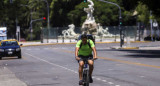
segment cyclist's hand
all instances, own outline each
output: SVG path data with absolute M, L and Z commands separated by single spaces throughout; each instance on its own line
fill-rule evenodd
M 79 57 L 75 57 L 77 58 L 75 59 L 79 61 L 81 59 Z
M 95 60 L 99 58 L 95 57 L 92 59 Z

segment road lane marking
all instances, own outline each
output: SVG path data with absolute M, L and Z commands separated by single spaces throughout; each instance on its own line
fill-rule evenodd
M 114 85 L 117 86 L 121 86 L 119 85 Z
M 141 76 L 139 77 L 144 78 L 146 76 Z
M 37 57 L 28 53 L 24 53 L 34 58 L 43 62 L 45 62 L 51 65 L 59 67 L 63 69 L 67 70 L 76 74 L 77 74 L 79 73 L 73 70 L 60 65 L 52 63 L 48 61 Z M 105 83 L 109 83 L 109 84 L 112 83 L 113 86 L 114 84 L 115 83 L 110 82 L 108 82 L 105 80 L 107 82 L 103 82 L 105 81 L 100 78 L 93 77 L 91 78 L 96 78 L 96 79 Z M 115 85 L 115 86 L 116 86 L 117 85 Z M 120 85 L 119 84 L 119 86 L 120 86 Z
M 151 65 L 145 64 L 134 62 L 121 60 L 108 58 L 106 57 L 98 57 L 98 58 L 106 60 L 115 61 L 113 62 L 118 62 L 122 63 L 135 65 L 147 67 L 156 68 L 160 69 L 160 66 Z
M 102 80 L 104 82 L 108 82 L 106 80 Z
M 100 78 L 95 78 L 100 81 L 102 79 Z
M 160 69 L 160 66 L 152 65 L 145 64 L 134 62 L 122 60 L 115 59 L 104 57 L 96 56 L 100 59 L 102 59 L 116 62 L 123 63 L 127 64 L 140 66 L 147 67 L 156 68 Z M 73 54 L 75 52 L 67 50 L 62 50 L 63 52 L 72 53 Z
M 112 82 L 107 82 L 112 85 L 113 84 L 115 83 Z

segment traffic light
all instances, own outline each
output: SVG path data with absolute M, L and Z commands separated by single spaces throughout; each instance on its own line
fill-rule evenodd
M 87 1 L 88 0 L 84 0 L 85 4 Z
M 46 20 L 46 17 L 43 17 L 43 20 Z
M 119 24 L 122 25 L 122 18 L 119 19 Z
M 120 25 L 122 25 L 122 22 L 120 22 Z

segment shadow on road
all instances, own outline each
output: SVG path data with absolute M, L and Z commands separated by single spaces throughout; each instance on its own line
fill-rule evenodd
M 112 52 L 116 51 L 114 52 L 119 51 L 123 52 L 127 52 L 130 54 L 124 54 L 124 56 L 135 58 L 160 58 L 160 50 L 132 50 L 118 49 L 120 50 L 116 49 L 103 49 L 99 50 L 96 51 L 100 51 L 114 51 Z
M 121 51 L 131 53 L 128 55 L 124 55 L 127 56 L 135 58 L 160 58 L 160 50 L 118 50 Z M 133 53 L 133 54 L 132 55 L 132 53 Z

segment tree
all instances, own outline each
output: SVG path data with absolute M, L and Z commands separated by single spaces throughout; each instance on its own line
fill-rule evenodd
M 67 16 L 67 13 L 74 9 L 76 5 L 77 5 L 81 2 L 83 1 L 80 0 L 52 0 L 51 7 L 51 20 L 52 26 L 69 26 L 67 25 L 71 23 Z
M 138 5 L 135 10 L 137 13 L 137 20 L 140 22 L 144 22 L 142 23 L 148 24 L 149 22 L 149 15 L 150 17 L 149 13 L 150 14 L 147 6 L 140 2 L 139 1 Z

